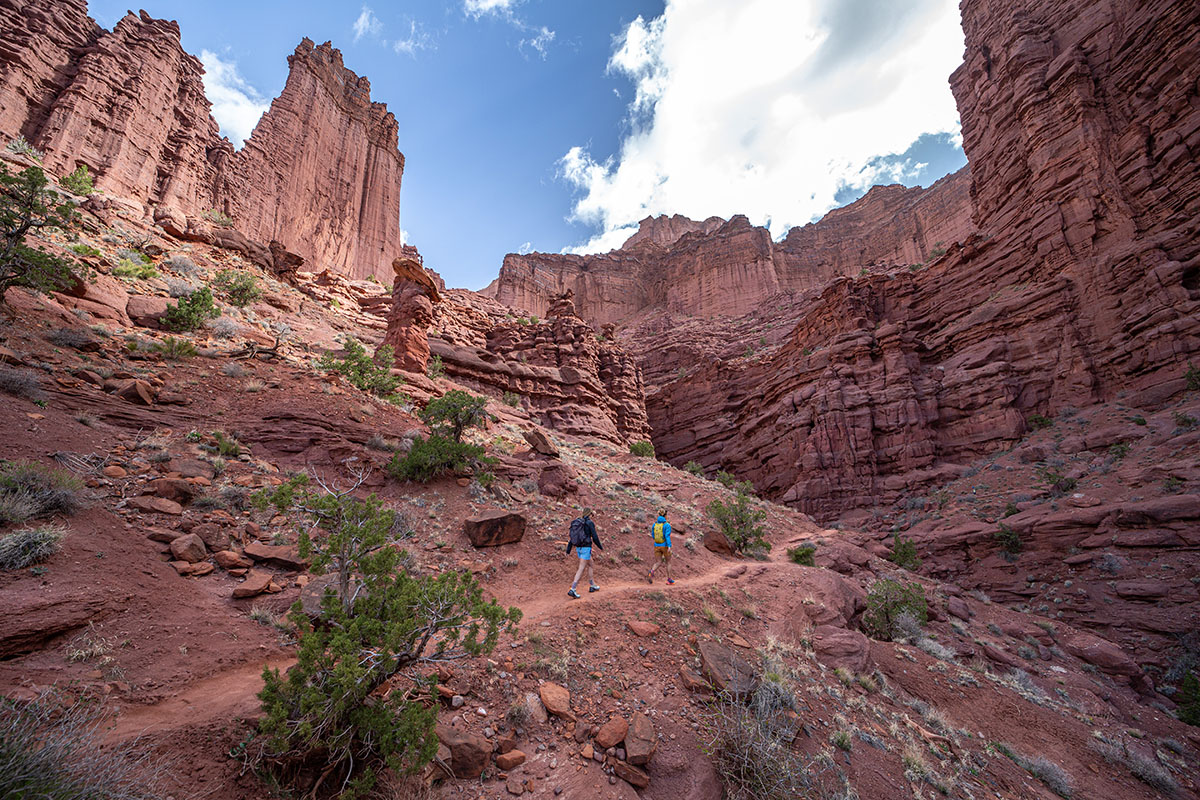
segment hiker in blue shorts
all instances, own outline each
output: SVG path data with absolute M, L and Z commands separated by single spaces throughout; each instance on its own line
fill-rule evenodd
M 648 578 L 652 585 L 655 571 L 660 564 L 665 565 L 668 585 L 676 583 L 671 576 L 670 566 L 671 556 L 671 526 L 666 520 L 666 509 L 661 509 L 657 519 L 651 527 L 651 535 L 657 559 L 649 571 Z
M 589 592 L 598 591 L 600 587 L 595 583 L 591 555 L 593 544 L 603 551 L 603 547 L 599 539 L 594 522 L 590 519 L 591 509 L 585 508 L 580 517 L 573 520 L 570 525 L 567 553 L 574 547 L 578 551 L 579 563 L 577 571 L 568 593 L 570 597 L 578 599 L 579 595 L 576 591 L 576 587 L 586 567 L 589 581 Z

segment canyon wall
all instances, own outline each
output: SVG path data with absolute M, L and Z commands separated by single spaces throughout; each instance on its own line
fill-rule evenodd
M 46 171 L 62 176 L 84 163 L 94 174 L 97 187 L 135 212 L 174 221 L 177 228 L 188 227 L 182 220 L 217 210 L 231 217 L 238 231 L 262 245 L 274 241 L 304 258 L 312 270 L 332 269 L 352 277 L 390 280 L 392 259 L 400 251 L 399 196 L 404 160 L 397 148 L 398 124 L 383 104 L 370 102 L 368 81 L 345 68 L 338 50 L 304 39 L 290 58 L 287 83 L 240 152 L 220 136 L 203 89 L 201 62 L 183 51 L 177 24 L 130 12 L 109 32 L 89 18 L 83 0 L 0 0 L 0 136 L 6 141 L 21 134 L 43 152 Z
M 604 254 L 572 255 L 536 253 L 506 255 L 499 277 L 485 292 L 508 306 L 542 316 L 560 293 L 573 290 L 581 317 L 596 325 L 636 321 L 639 315 L 665 312 L 709 318 L 743 315 L 759 307 L 766 299 L 782 291 L 805 291 L 819 287 L 838 276 L 856 274 L 865 267 L 920 263 L 954 243 L 963 241 L 972 231 L 969 172 L 965 168 L 926 189 L 898 186 L 875 187 L 856 203 L 834 211 L 816 223 L 794 229 L 780 242 L 774 242 L 766 228 L 751 225 L 746 217 L 738 215 L 726 221 L 714 216 L 700 223 L 680 216 L 647 218 L 621 248 Z
M 1107 0 L 964 3 L 966 61 L 952 76 L 969 162 L 977 231 L 924 269 L 834 280 L 800 318 L 789 339 L 769 359 L 749 364 L 715 359 L 662 387 L 646 401 L 657 451 L 672 461 L 726 466 L 772 497 L 826 518 L 850 507 L 894 500 L 911 489 L 961 473 L 973 459 L 1009 446 L 1027 433 L 1026 417 L 1112 400 L 1155 406 L 1184 391 L 1186 366 L 1200 351 L 1200 75 L 1200 14 L 1194 6 L 1159 0 L 1132 8 Z

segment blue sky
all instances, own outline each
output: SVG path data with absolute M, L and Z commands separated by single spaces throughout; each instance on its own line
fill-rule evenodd
M 357 3 L 142 0 L 148 14 L 179 21 L 185 49 L 205 60 L 214 115 L 230 138 L 246 135 L 262 107 L 280 92 L 287 75 L 286 58 L 303 36 L 341 48 L 347 67 L 371 79 L 373 100 L 385 102 L 399 121 L 399 144 L 406 157 L 400 225 L 449 285 L 480 288 L 495 277 L 505 253 L 526 250 L 602 251 L 618 245 L 646 214 L 681 213 L 698 218 L 745 213 L 778 235 L 856 197 L 874 183 L 928 184 L 965 163 L 946 77 L 962 59 L 962 36 L 954 0 L 463 0 Z M 124 2 L 89 0 L 91 15 L 110 28 L 128 9 Z

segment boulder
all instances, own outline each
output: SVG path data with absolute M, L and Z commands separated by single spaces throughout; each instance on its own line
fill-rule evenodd
M 172 468 L 184 478 L 203 478 L 211 480 L 215 477 L 215 470 L 210 463 L 199 459 L 183 459 L 172 461 Z
M 113 394 L 125 400 L 136 404 L 149 406 L 154 404 L 156 400 L 156 392 L 150 384 L 142 380 L 130 379 L 119 383 L 113 390 Z
M 642 766 L 649 764 L 655 754 L 657 747 L 657 739 L 653 725 L 649 718 L 640 712 L 633 713 L 624 737 L 625 747 L 628 762 L 633 765 Z
M 1141 676 L 1141 669 L 1120 647 L 1113 643 L 1090 634 L 1080 632 L 1063 640 L 1062 645 L 1067 652 L 1080 659 L 1095 666 L 1107 674 L 1130 676 Z
M 575 721 L 575 716 L 571 710 L 570 704 L 571 696 L 569 690 L 555 683 L 547 681 L 539 687 L 539 695 L 546 710 L 549 714 L 556 716 L 567 721 Z
M 520 750 L 515 749 L 501 753 L 496 756 L 496 763 L 498 768 L 505 771 L 513 769 L 526 761 L 526 754 Z
M 703 540 L 704 547 L 710 551 L 719 555 L 730 556 L 735 556 L 735 550 L 722 531 L 718 529 L 714 529 L 705 533 Z
M 833 668 L 841 667 L 856 673 L 867 672 L 870 665 L 870 639 L 860 632 L 832 626 L 818 626 L 812 632 L 812 638 L 815 655 L 821 663 Z
M 560 453 L 558 449 L 550 440 L 542 430 L 538 429 L 531 429 L 523 432 L 523 437 L 534 452 L 556 459 L 560 457 Z
M 615 716 L 599 729 L 594 738 L 595 745 L 603 749 L 615 746 L 624 740 L 629 727 L 628 722 L 619 716 Z
M 267 563 L 285 569 L 297 571 L 302 571 L 308 568 L 308 562 L 299 555 L 298 547 L 293 545 L 269 545 L 257 541 L 247 544 L 244 550 L 244 554 L 255 561 Z
M 219 566 L 226 570 L 235 569 L 245 569 L 250 567 L 254 564 L 251 560 L 240 554 L 230 550 L 221 550 L 214 553 L 214 559 Z
M 438 740 L 450 750 L 449 766 L 455 777 L 462 779 L 478 778 L 487 766 L 492 750 L 490 743 L 484 737 L 455 729 L 448 725 L 439 723 L 434 730 Z
M 561 497 L 578 492 L 577 474 L 573 468 L 562 462 L 555 461 L 543 468 L 538 476 L 538 488 L 541 493 L 550 497 Z
M 182 515 L 183 510 L 179 503 L 163 498 L 151 495 L 146 495 L 132 498 L 127 501 L 128 506 L 144 512 L 159 513 L 177 516 Z
M 271 584 L 272 577 L 270 573 L 252 569 L 246 573 L 244 581 L 233 589 L 233 598 L 244 598 L 253 597 L 267 591 Z
M 617 761 L 613 763 L 613 773 L 618 777 L 638 789 L 643 789 L 648 787 L 650 782 L 650 778 L 647 772 L 629 763 L 621 761 Z
M 224 528 L 214 523 L 202 523 L 193 527 L 192 532 L 200 537 L 211 551 L 225 551 L 229 549 L 231 543 L 230 536 Z M 249 560 L 244 557 L 239 557 L 241 561 L 248 562 L 237 566 L 250 566 Z
M 142 295 L 133 295 L 128 298 L 126 313 L 133 323 L 141 327 L 156 329 L 161 328 L 160 319 L 166 312 L 170 304 L 168 298 Z
M 175 560 L 196 563 L 206 558 L 207 552 L 204 542 L 200 537 L 193 533 L 189 533 L 178 537 L 171 541 L 170 546 L 171 553 Z
M 148 487 L 148 493 L 183 504 L 189 503 L 194 498 L 195 487 L 184 479 L 168 478 L 160 478 L 151 482 Z
M 661 627 L 654 623 L 638 620 L 631 620 L 626 623 L 630 630 L 637 636 L 641 638 L 649 637 L 658 634 Z
M 521 541 L 526 529 L 526 518 L 522 514 L 500 511 L 486 513 L 481 516 L 464 520 L 463 530 L 473 546 L 480 547 L 497 546 Z
M 699 643 L 698 648 L 701 660 L 701 673 L 714 687 L 717 691 L 727 691 L 736 697 L 745 697 L 752 693 L 757 683 L 756 669 L 728 647 L 711 640 L 704 640 Z

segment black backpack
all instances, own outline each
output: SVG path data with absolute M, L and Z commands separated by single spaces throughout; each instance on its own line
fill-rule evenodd
M 587 547 L 591 545 L 591 538 L 586 524 L 584 518 L 576 518 L 570 523 L 569 536 L 569 542 L 572 547 Z

